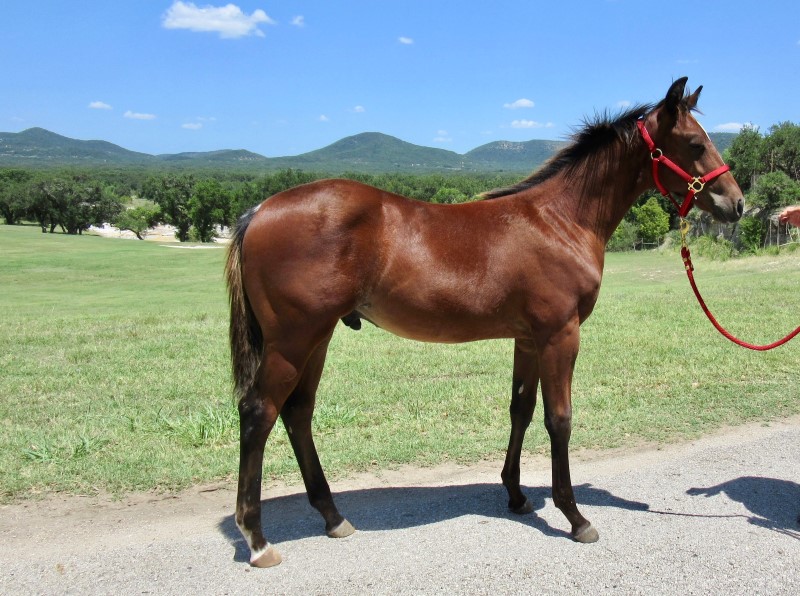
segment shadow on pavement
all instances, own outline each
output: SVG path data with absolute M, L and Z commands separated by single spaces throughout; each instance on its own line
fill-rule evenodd
M 386 487 L 346 491 L 333 494 L 339 511 L 360 531 L 383 531 L 422 526 L 468 515 L 474 515 L 512 520 L 528 526 L 548 536 L 570 538 L 568 521 L 563 520 L 563 529 L 553 528 L 534 512 L 545 507 L 545 499 L 550 498 L 550 486 L 530 488 L 524 491 L 535 507 L 532 515 L 515 515 L 507 509 L 507 493 L 500 484 L 471 484 L 466 485 L 427 487 Z M 309 504 L 304 491 L 291 495 L 262 500 L 265 533 L 269 541 L 275 544 L 324 534 L 324 524 L 320 515 Z M 623 499 L 588 484 L 574 486 L 575 497 L 579 504 L 645 511 L 650 508 L 647 504 Z M 236 549 L 235 561 L 248 561 L 249 552 L 231 514 L 222 520 L 218 527 Z
M 692 488 L 687 491 L 687 495 L 708 497 L 723 494 L 732 500 L 743 504 L 753 515 L 747 518 L 749 523 L 785 534 L 800 540 L 800 484 L 791 481 L 761 477 L 744 476 L 708 488 Z

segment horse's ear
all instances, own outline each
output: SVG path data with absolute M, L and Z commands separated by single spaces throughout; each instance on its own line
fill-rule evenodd
M 677 118 L 679 105 L 683 98 L 688 77 L 681 77 L 672 84 L 667 93 L 664 103 L 664 107 L 667 113 L 672 117 Z
M 687 106 L 689 110 L 693 110 L 696 106 L 701 92 L 703 88 L 701 84 L 687 99 Z

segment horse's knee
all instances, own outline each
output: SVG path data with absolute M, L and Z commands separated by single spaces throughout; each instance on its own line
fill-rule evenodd
M 554 413 L 548 412 L 545 416 L 544 425 L 551 437 L 558 437 L 569 436 L 571 432 L 572 418 L 571 411 L 564 411 L 566 412 Z

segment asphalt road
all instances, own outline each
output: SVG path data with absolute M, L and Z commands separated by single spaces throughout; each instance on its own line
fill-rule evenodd
M 310 508 L 300 487 L 269 487 L 263 519 L 268 536 L 285 558 L 279 568 L 253 569 L 247 565 L 247 550 L 231 518 L 235 494 L 232 486 L 207 487 L 171 497 L 142 495 L 120 502 L 86 498 L 55 499 L 0 508 L 0 591 L 4 594 L 519 594 L 800 594 L 800 419 L 739 428 L 685 444 L 609 454 L 585 454 L 573 460 L 573 479 L 581 509 L 600 532 L 600 542 L 588 545 L 574 543 L 568 536 L 568 523 L 550 501 L 549 462 L 533 457 L 523 463 L 523 481 L 536 513 L 520 517 L 507 513 L 497 462 L 484 462 L 472 467 L 408 468 L 334 482 L 339 508 L 358 529 L 354 536 L 338 540 L 325 537 L 320 516 Z

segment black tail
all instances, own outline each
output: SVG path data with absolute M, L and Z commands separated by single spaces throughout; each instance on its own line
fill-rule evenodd
M 245 213 L 237 223 L 229 250 L 225 270 L 228 287 L 230 306 L 230 339 L 232 368 L 235 394 L 238 400 L 242 400 L 254 385 L 263 350 L 263 339 L 260 327 L 256 319 L 243 287 L 241 254 L 244 237 L 256 209 L 254 208 Z

